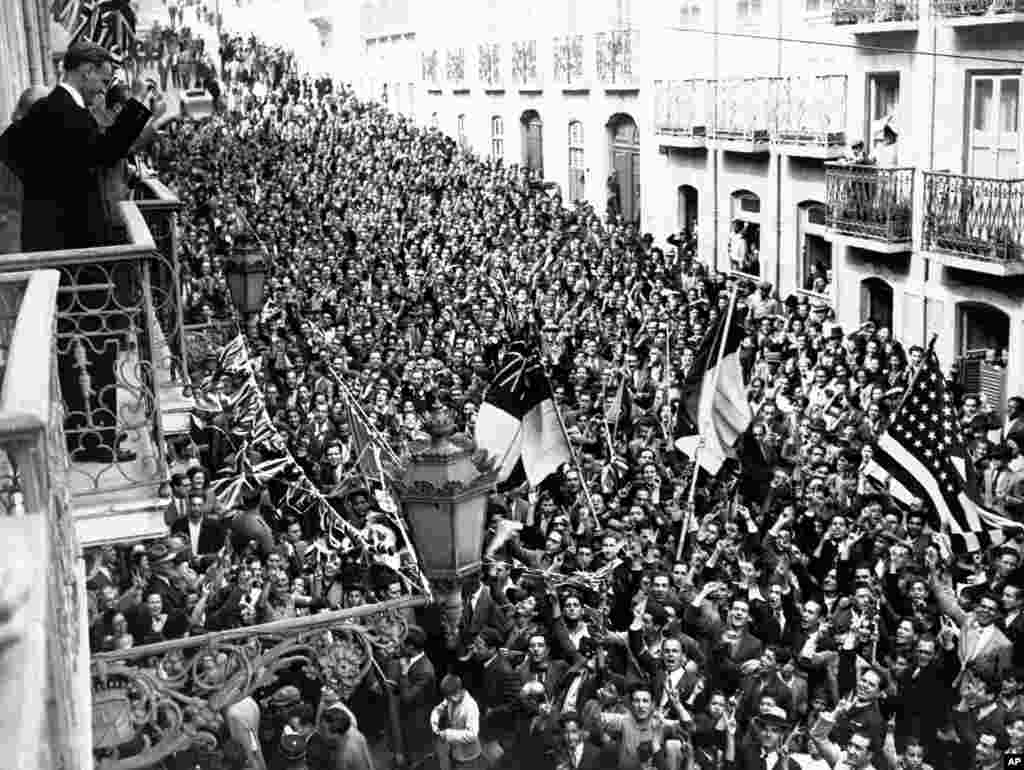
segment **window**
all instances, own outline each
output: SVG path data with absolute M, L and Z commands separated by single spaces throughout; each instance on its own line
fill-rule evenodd
M 733 272 L 756 277 L 760 277 L 760 198 L 749 191 L 739 191 L 732 194 L 732 216 L 727 244 L 729 259 L 729 269 Z
M 896 116 L 899 107 L 900 97 L 900 73 L 877 73 L 868 76 L 868 124 L 865 131 L 866 146 L 871 147 L 876 134 L 886 121 Z
M 740 23 L 752 23 L 760 20 L 762 9 L 762 0 L 737 0 L 736 6 L 737 12 L 737 21 Z
M 679 14 L 679 24 L 683 27 L 696 27 L 700 25 L 701 5 L 699 2 L 683 2 L 680 7 Z
M 830 13 L 832 10 L 833 0 L 804 0 L 804 12 L 809 15 L 814 14 L 819 14 Z
M 494 160 L 501 160 L 504 156 L 504 142 L 503 138 L 504 134 L 503 119 L 499 116 L 493 116 L 491 119 L 491 158 Z
M 468 145 L 466 134 L 466 117 L 464 113 L 457 116 L 457 137 L 459 145 L 462 149 L 466 149 Z
M 833 277 L 831 241 L 826 240 L 826 210 L 823 204 L 815 202 L 805 202 L 798 206 L 798 224 L 799 228 L 798 245 L 800 250 L 798 264 L 800 269 L 799 284 L 802 290 L 821 295 L 829 295 Z
M 568 177 L 569 185 L 569 201 L 574 202 L 584 199 L 585 174 L 583 136 L 583 130 L 582 123 L 578 121 L 571 121 L 568 127 L 569 169 Z
M 972 76 L 970 102 L 971 113 L 969 143 L 969 173 L 975 176 L 1010 178 L 1018 176 L 1019 143 L 1020 79 L 1019 74 L 995 75 L 979 75 Z

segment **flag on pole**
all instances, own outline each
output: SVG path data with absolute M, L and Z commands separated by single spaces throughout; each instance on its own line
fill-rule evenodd
M 973 469 L 962 441 L 952 395 L 947 387 L 937 356 L 930 348 L 926 359 L 894 414 L 890 426 L 875 444 L 874 460 L 891 478 L 891 482 L 932 506 L 937 513 L 943 530 L 949 533 L 954 552 L 971 552 L 1004 542 L 1006 529 L 1021 529 L 1022 525 L 977 503 Z
M 537 355 L 522 342 L 511 344 L 501 368 L 488 388 L 476 421 L 475 442 L 499 467 L 498 482 L 508 480 L 519 461 L 530 485 L 536 487 L 563 464 L 572 461 L 570 448 L 558 416 L 551 386 Z
M 730 306 L 729 312 L 706 336 L 696 352 L 693 365 L 685 379 L 676 432 L 683 437 L 675 443 L 680 450 L 688 454 L 693 451 L 693 440 L 687 434 L 699 433 L 701 440 L 699 455 L 700 466 L 712 475 L 717 474 L 725 459 L 736 457 L 735 444 L 752 423 L 753 415 L 747 396 L 739 353 L 741 343 L 746 334 Z

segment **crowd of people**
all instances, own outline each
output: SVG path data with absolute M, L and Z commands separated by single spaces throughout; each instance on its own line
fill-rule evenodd
M 692 233 L 674 233 L 663 242 L 582 202 L 566 202 L 523 169 L 474 155 L 447 136 L 357 98 L 344 86 L 292 77 L 268 66 L 238 109 L 170 126 L 151 152 L 151 164 L 184 202 L 180 242 L 189 315 L 212 323 L 230 311 L 224 262 L 240 238 L 256 239 L 270 259 L 264 312 L 244 332 L 266 408 L 295 463 L 356 531 L 378 521 L 387 498 L 367 475 L 356 432 L 378 436 L 400 456 L 424 436 L 424 419 L 442 407 L 468 436 L 502 355 L 518 326 L 531 320 L 576 459 L 540 487 L 495 490 L 487 507 L 492 543 L 481 575 L 464 580 L 463 613 L 455 626 L 430 611 L 408 618 L 403 644 L 383 666 L 400 711 L 396 764 L 413 766 L 782 770 L 989 770 L 1002 766 L 1004 752 L 1024 752 L 1024 537 L 970 555 L 954 553 L 931 508 L 896 497 L 872 470 L 872 450 L 926 353 L 873 322 L 843 330 L 828 304 L 718 271 L 703 260 Z M 360 605 L 409 593 L 398 572 L 357 570 L 322 545 L 319 525 L 258 487 L 233 511 L 210 486 L 231 465 L 207 431 L 185 474 L 173 477 L 166 541 L 90 554 L 91 636 L 95 650 L 122 649 L 193 633 Z M 694 353 L 733 295 L 747 332 L 740 351 L 755 419 L 734 462 L 715 478 L 700 477 L 691 502 L 694 463 L 675 444 Z M 317 691 L 276 693 L 279 719 L 261 721 L 260 752 L 283 768 L 366 768 L 374 765 L 372 701 L 326 706 Z M 983 482 L 984 503 L 1024 521 L 1024 397 L 995 405 L 951 382 L 960 433 Z M 210 360 L 196 387 L 230 398 L 239 385 Z M 355 425 L 349 396 L 358 402 L 367 425 Z

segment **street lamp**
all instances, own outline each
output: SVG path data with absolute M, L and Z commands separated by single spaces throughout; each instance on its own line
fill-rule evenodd
M 262 247 L 254 237 L 247 232 L 241 232 L 235 239 L 231 255 L 226 266 L 226 275 L 234 307 L 244 318 L 258 313 L 263 305 L 263 296 L 266 271 L 266 265 Z
M 456 634 L 462 611 L 461 581 L 480 570 L 488 495 L 494 487 L 497 471 L 476 465 L 472 442 L 456 442 L 451 438 L 456 429 L 446 409 L 438 408 L 422 426 L 431 438 L 429 446 L 414 450 L 401 480 L 396 484 L 403 508 L 420 556 L 424 573 L 433 585 L 446 625 L 446 633 Z

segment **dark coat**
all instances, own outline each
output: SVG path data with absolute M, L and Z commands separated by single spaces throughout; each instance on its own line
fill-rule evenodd
M 224 545 L 225 537 L 225 530 L 220 524 L 205 518 L 201 522 L 197 547 L 191 544 L 194 556 L 216 555 Z M 190 536 L 189 519 L 185 517 L 174 522 L 170 529 L 172 535 L 182 535 L 188 541 Z
M 432 750 L 433 738 L 430 722 L 431 712 L 437 700 L 437 684 L 435 668 L 425 654 L 412 665 L 407 673 L 401 675 L 398 680 L 398 691 L 401 721 L 405 736 L 406 753 L 410 756 L 418 757 Z
M 481 678 L 481 688 L 478 702 L 481 713 L 481 729 L 487 738 L 500 740 L 514 734 L 517 720 L 521 712 L 520 703 L 521 677 L 504 656 L 500 652 L 489 665 L 484 667 Z
M 111 167 L 124 157 L 149 120 L 151 112 L 134 98 L 128 101 L 112 126 L 102 133 L 90 112 L 76 104 L 72 96 L 64 87 L 58 86 L 47 96 L 37 102 L 17 125 L 10 128 L 10 151 L 23 183 L 22 250 L 29 251 L 81 248 L 105 244 L 110 238 L 110 223 L 106 221 L 102 198 L 99 194 L 98 171 Z

